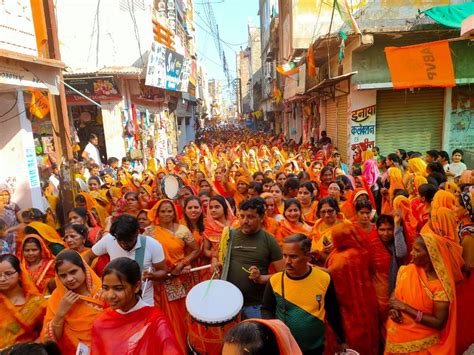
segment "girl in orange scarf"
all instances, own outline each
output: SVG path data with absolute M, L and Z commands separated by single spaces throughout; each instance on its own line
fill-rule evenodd
M 328 269 L 335 288 L 348 348 L 353 349 L 361 354 L 368 355 L 379 355 L 379 326 L 377 310 L 377 299 L 372 283 L 369 262 L 369 255 L 358 235 L 357 229 L 353 225 L 346 223 L 341 223 L 332 228 L 332 241 L 335 248 L 328 257 L 326 263 Z M 330 343 L 329 346 L 330 350 L 335 345 Z
M 247 195 L 250 184 L 250 180 L 246 177 L 244 176 L 240 176 L 237 180 L 235 185 L 236 189 L 233 196 L 237 207 L 241 204 L 240 203 L 248 198 L 248 195 Z
M 106 225 L 106 218 L 109 216 L 105 208 L 101 206 L 91 194 L 85 192 L 81 192 L 76 196 L 75 200 L 78 207 L 83 207 L 87 209 L 95 218 L 103 229 Z
M 22 269 L 26 271 L 31 276 L 32 280 L 40 293 L 44 294 L 54 288 L 54 281 L 55 274 L 53 266 L 54 262 L 54 257 L 40 236 L 32 234 L 27 234 L 24 239 L 19 250 L 18 257 L 22 265 Z
M 211 198 L 209 202 L 209 205 L 205 222 L 205 230 L 204 234 L 205 238 L 204 243 L 204 255 L 210 259 L 216 252 L 217 254 L 218 247 L 224 228 L 229 227 L 234 223 L 236 219 L 228 202 L 222 196 L 218 195 Z
M 344 217 L 340 211 L 338 203 L 331 197 L 326 197 L 319 201 L 317 212 L 318 219 L 310 232 L 309 237 L 312 241 L 312 246 L 311 251 L 315 258 L 320 264 L 324 264 L 327 257 L 332 250 L 332 228 L 345 221 Z
M 316 218 L 316 213 L 318 202 L 313 199 L 314 191 L 314 187 L 311 182 L 308 182 L 301 184 L 298 190 L 297 198 L 301 205 L 302 213 L 302 218 L 304 222 L 308 225 L 312 227 L 316 221 L 317 217 Z
M 0 273 L 3 279 L 0 289 L 0 312 L 1 316 L 0 325 L 0 350 L 20 342 L 32 342 L 37 339 L 41 328 L 45 312 L 46 302 L 37 289 L 31 280 L 26 270 L 22 269 L 20 262 L 15 256 L 8 254 L 0 255 Z
M 456 348 L 456 284 L 462 277 L 460 270 L 462 263 L 461 248 L 447 239 L 427 232 L 416 239 L 412 254 L 413 262 L 407 266 L 401 267 L 398 274 L 396 287 L 390 303 L 390 318 L 387 323 L 387 331 L 386 354 L 408 353 L 431 354 L 455 354 Z
M 55 341 L 58 345 L 62 354 L 69 355 L 76 354 L 76 350 L 79 344 L 90 346 L 91 340 L 92 323 L 95 318 L 104 308 L 101 292 L 101 281 L 88 265 L 84 262 L 79 253 L 72 250 L 66 250 L 57 255 L 55 264 L 56 278 L 56 287 L 49 300 L 41 336 L 43 341 L 48 340 Z
M 311 227 L 304 222 L 302 216 L 302 208 L 300 202 L 296 199 L 293 198 L 285 201 L 284 208 L 284 219 L 279 222 L 279 229 L 276 236 L 280 246 L 281 247 L 284 239 L 294 234 L 299 234 L 299 233 L 307 235 L 311 232 Z
M 149 212 L 149 219 L 154 223 L 153 230 L 153 237 L 160 242 L 163 248 L 168 268 L 168 278 L 155 290 L 155 303 L 160 304 L 161 308 L 168 317 L 173 320 L 172 326 L 177 339 L 182 351 L 186 352 L 186 338 L 187 330 L 185 322 L 186 307 L 185 306 L 185 298 L 187 293 L 195 283 L 194 275 L 189 274 L 192 262 L 198 257 L 200 250 L 191 232 L 186 226 L 178 224 L 177 212 L 173 201 L 165 199 L 158 202 Z

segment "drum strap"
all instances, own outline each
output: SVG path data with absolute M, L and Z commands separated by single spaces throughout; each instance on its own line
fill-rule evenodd
M 229 237 L 228 242 L 226 255 L 224 261 L 223 269 L 221 277 L 222 280 L 227 280 L 230 265 L 230 261 L 232 250 L 233 242 L 235 231 L 233 228 L 229 228 Z
M 284 285 L 285 271 L 282 272 L 281 284 L 281 288 L 283 304 L 282 306 L 283 310 L 282 311 L 283 315 L 283 319 L 282 322 L 286 324 L 286 301 L 285 296 Z
M 136 249 L 135 251 L 135 255 L 134 259 L 139 265 L 142 272 L 143 272 L 145 255 L 146 247 L 146 243 L 147 239 L 145 236 L 141 235 L 139 236 L 140 240 L 140 244 L 141 244 L 140 248 Z

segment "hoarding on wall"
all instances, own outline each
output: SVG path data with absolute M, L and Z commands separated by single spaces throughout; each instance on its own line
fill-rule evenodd
M 38 56 L 36 40 L 30 0 L 13 0 L 8 1 L 2 1 L 0 7 L 0 49 L 8 50 L 20 53 L 34 56 Z
M 112 76 L 105 76 L 103 77 L 66 79 L 66 83 L 81 93 L 95 101 L 121 99 L 121 95 L 118 89 L 117 84 Z M 65 85 L 66 97 L 68 102 L 82 102 L 87 100 Z
M 449 142 L 448 149 L 450 153 L 455 149 L 472 150 L 474 147 L 474 95 L 469 86 L 457 86 L 459 87 L 453 88 L 452 95 L 451 111 L 449 121 Z
M 376 105 L 376 90 L 371 90 L 369 91 L 353 91 L 351 99 L 352 104 L 351 111 L 350 143 L 350 164 L 352 165 L 359 166 L 362 162 L 362 152 L 372 149 L 375 145 Z
M 172 91 L 187 92 L 191 71 L 192 61 L 173 51 L 161 44 L 154 42 L 148 58 L 148 63 L 145 84 L 148 86 L 156 87 Z

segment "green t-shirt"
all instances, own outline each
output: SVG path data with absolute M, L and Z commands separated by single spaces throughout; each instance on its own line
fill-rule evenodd
M 262 275 L 267 275 L 270 264 L 275 261 L 282 259 L 282 253 L 274 237 L 273 237 L 262 228 L 256 233 L 247 235 L 243 233 L 238 229 L 234 231 L 230 262 L 227 280 L 238 287 L 244 295 L 244 306 L 262 304 L 263 295 L 265 290 L 265 284 L 258 284 L 249 279 L 249 274 L 241 268 L 243 267 L 248 270 L 252 266 L 257 266 Z

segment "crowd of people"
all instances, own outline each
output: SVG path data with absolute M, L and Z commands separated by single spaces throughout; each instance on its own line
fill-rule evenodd
M 164 165 L 152 158 L 145 167 L 110 157 L 105 165 L 93 151 L 95 138 L 74 168 L 75 191 L 74 208 L 67 212 L 67 221 L 61 221 L 58 170 L 54 171 L 45 190 L 45 211 L 14 204 L 8 185 L 0 184 L 0 349 L 6 354 L 24 354 L 27 349 L 50 354 L 185 354 L 190 351 L 212 354 L 328 354 L 351 350 L 361 354 L 462 354 L 474 341 L 474 328 L 470 325 L 474 315 L 474 275 L 474 175 L 462 161 L 462 150 L 417 152 L 400 149 L 383 157 L 378 148 L 362 152 L 362 165 L 349 168 L 328 136 L 302 144 L 278 135 L 226 127 L 205 129 L 175 157 L 168 158 Z M 186 306 L 186 295 L 197 283 L 219 277 L 237 286 L 243 296 L 243 307 L 237 318 L 240 322 L 226 333 L 199 346 L 189 341 L 190 319 Z M 167 196 L 164 182 L 170 174 L 180 183 L 177 196 Z

